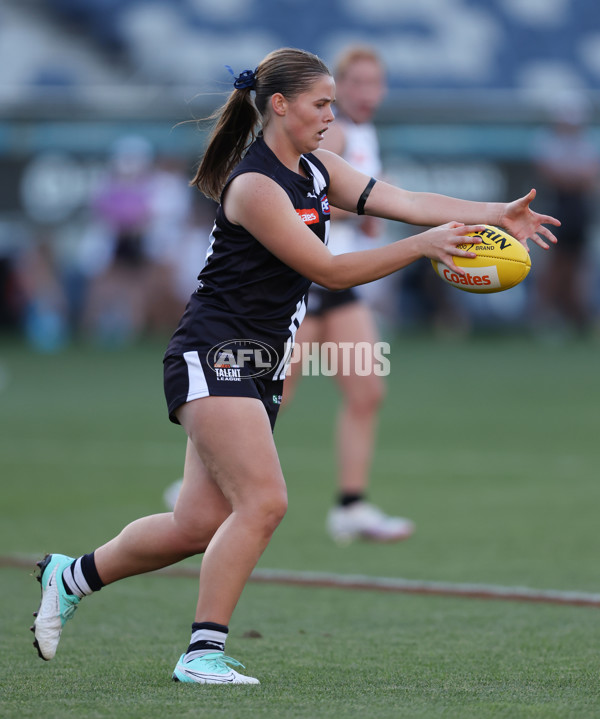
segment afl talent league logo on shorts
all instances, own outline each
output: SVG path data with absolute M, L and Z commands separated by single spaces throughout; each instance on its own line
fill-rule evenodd
M 218 344 L 211 348 L 207 356 L 208 363 L 220 381 L 240 381 L 244 379 L 257 377 L 267 374 L 276 368 L 280 362 L 277 352 L 269 345 L 262 341 L 246 339 L 233 339 Z

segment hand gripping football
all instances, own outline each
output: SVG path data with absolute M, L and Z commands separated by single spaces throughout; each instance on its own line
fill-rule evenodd
M 465 270 L 465 275 L 460 275 L 437 261 L 431 260 L 435 272 L 447 283 L 464 291 L 476 293 L 492 293 L 512 288 L 525 279 L 532 265 L 528 251 L 519 241 L 499 228 L 485 225 L 485 231 L 464 235 L 473 238 L 473 242 L 457 245 L 461 249 L 477 253 L 476 258 L 454 257 L 454 263 Z

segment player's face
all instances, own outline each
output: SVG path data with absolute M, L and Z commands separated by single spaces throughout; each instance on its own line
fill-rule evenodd
M 313 84 L 309 90 L 299 95 L 288 103 L 287 123 L 288 131 L 293 138 L 294 143 L 302 153 L 311 152 L 318 148 L 324 133 L 334 118 L 332 107 L 335 97 L 335 83 L 332 77 L 323 74 Z
M 383 70 L 380 64 L 373 60 L 366 58 L 357 60 L 350 65 L 345 73 L 337 82 L 338 104 L 342 112 L 350 118 L 354 123 L 362 123 L 371 121 L 374 114 L 382 101 L 386 91 L 386 84 Z

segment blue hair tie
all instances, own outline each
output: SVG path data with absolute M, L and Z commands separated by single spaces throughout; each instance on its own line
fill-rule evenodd
M 226 68 L 234 78 L 234 89 L 255 89 L 256 75 L 257 67 L 254 71 L 250 70 L 244 70 L 237 78 L 231 66 L 225 65 Z

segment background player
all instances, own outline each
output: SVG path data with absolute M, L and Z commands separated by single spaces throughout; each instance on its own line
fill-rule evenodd
M 373 373 L 357 373 L 352 353 L 344 373 L 338 372 L 335 378 L 342 395 L 336 430 L 337 476 L 338 494 L 336 504 L 328 513 L 326 527 L 333 539 L 341 543 L 360 538 L 387 542 L 406 539 L 414 532 L 414 524 L 408 519 L 390 516 L 366 500 L 370 469 L 375 445 L 377 417 L 385 391 L 383 378 Z M 372 120 L 385 95 L 386 84 L 384 67 L 377 53 L 368 46 L 349 46 L 339 57 L 335 65 L 336 97 L 336 120 L 328 131 L 321 146 L 340 155 L 355 168 L 369 176 L 381 177 L 381 165 L 377 133 Z M 381 282 L 336 292 L 317 285 L 312 286 L 309 293 L 306 317 L 296 336 L 297 345 L 301 350 L 303 343 L 330 342 L 340 347 L 340 343 L 367 343 L 372 352 L 378 337 L 377 322 L 369 301 L 382 294 L 374 292 Z M 361 216 L 332 207 L 332 223 L 328 248 L 335 254 L 375 247 L 382 233 L 382 220 L 372 216 Z M 290 365 L 290 371 L 285 383 L 284 402 L 289 404 L 301 375 L 302 363 L 296 362 Z M 342 367 L 341 348 L 338 366 Z

